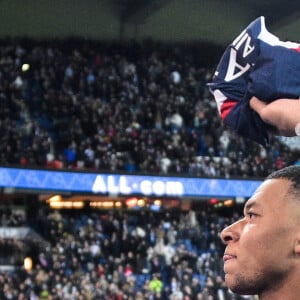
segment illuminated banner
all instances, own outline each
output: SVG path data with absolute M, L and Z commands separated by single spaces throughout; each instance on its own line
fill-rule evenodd
M 208 197 L 213 196 L 228 197 L 250 197 L 262 181 L 256 180 L 243 180 L 202 178 L 180 177 L 154 176 L 115 174 L 106 174 L 62 171 L 30 169 L 6 168 L 0 168 L 0 187 L 7 188 L 24 189 L 38 191 L 81 193 L 105 194 L 116 195 L 133 195 L 156 196 L 179 197 Z

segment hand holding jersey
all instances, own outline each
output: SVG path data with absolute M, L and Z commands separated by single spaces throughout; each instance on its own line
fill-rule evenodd
M 294 127 L 300 120 L 300 102 L 292 99 L 299 99 L 300 91 L 300 45 L 292 42 L 283 42 L 266 30 L 264 17 L 260 17 L 251 23 L 226 49 L 220 61 L 212 81 L 209 85 L 210 90 L 216 100 L 221 117 L 225 124 L 241 135 L 264 145 L 268 143 L 268 131 L 287 136 L 295 135 Z M 265 102 L 259 101 L 260 98 Z
M 300 101 L 295 101 L 295 99 L 279 99 L 272 102 L 268 104 L 253 96 L 250 101 L 250 107 L 255 111 L 256 111 L 261 118 L 265 123 L 270 124 L 274 126 L 274 130 L 270 131 L 271 135 L 272 134 L 289 137 L 297 135 L 300 136 Z

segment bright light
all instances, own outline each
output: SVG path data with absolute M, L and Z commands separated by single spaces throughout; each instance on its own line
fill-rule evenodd
M 24 72 L 28 71 L 30 69 L 30 65 L 26 63 L 22 65 L 21 70 Z
M 216 205 L 219 201 L 215 198 L 211 198 L 210 201 L 211 206 L 212 205 Z
M 154 200 L 153 204 L 154 202 L 154 205 L 159 206 L 161 206 L 162 202 L 161 200 L 157 199 L 158 200 Z
M 224 206 L 229 207 L 233 206 L 234 203 L 232 199 L 229 199 L 224 201 Z
M 52 202 L 58 202 L 62 200 L 62 199 L 61 195 L 55 195 L 51 197 L 46 201 L 51 203 Z
M 84 205 L 83 201 L 74 201 L 73 203 L 72 201 L 73 207 L 74 208 L 82 208 Z
M 141 207 L 143 207 L 145 204 L 145 200 L 144 199 L 140 199 L 137 201 L 137 205 Z
M 24 267 L 26 271 L 31 271 L 32 269 L 33 263 L 31 258 L 30 257 L 26 257 L 24 260 Z
M 128 198 L 125 202 L 128 207 L 132 207 L 137 205 L 137 203 L 138 199 L 135 197 L 131 197 L 133 198 Z
M 103 202 L 102 203 L 103 207 L 113 207 L 114 206 L 114 202 L 112 201 L 105 201 Z
M 51 201 L 49 205 L 50 205 L 51 208 L 56 209 L 63 209 L 63 208 L 67 209 L 71 209 L 73 208 L 78 209 L 83 208 L 84 204 L 84 202 L 82 201 Z
M 112 201 L 108 201 L 100 202 L 94 201 L 89 203 L 90 207 L 97 208 L 110 208 L 114 206 L 114 202 Z

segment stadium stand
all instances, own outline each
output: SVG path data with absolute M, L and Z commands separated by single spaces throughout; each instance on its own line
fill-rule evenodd
M 33 269 L 26 270 L 22 265 L 10 270 L 1 269 L 0 278 L 0 299 L 175 299 L 242 299 L 229 292 L 223 282 L 222 257 L 223 246 L 218 236 L 219 230 L 237 218 L 239 214 L 233 210 L 220 213 L 212 207 L 203 205 L 202 211 L 182 211 L 178 210 L 170 212 L 132 211 L 109 210 L 88 212 L 68 211 L 54 211 L 44 203 L 40 203 L 37 214 L 28 214 L 24 221 L 36 229 L 42 238 L 49 242 L 39 249 L 32 247 L 25 253 L 33 259 Z M 13 247 L 6 247 L 13 257 L 20 252 L 12 251 Z
M 298 153 L 274 138 L 269 149 L 237 136 L 222 126 L 215 105 L 205 85 L 211 78 L 215 62 L 213 58 L 216 49 L 209 55 L 198 45 L 163 45 L 149 41 L 142 44 L 132 43 L 122 45 L 82 40 L 33 41 L 26 39 L 6 39 L 0 41 L 0 165 L 5 166 L 14 166 L 115 172 L 137 172 L 151 174 L 166 174 L 214 177 L 263 177 L 271 171 L 298 162 Z M 26 249 L 26 254 L 33 258 L 33 268 L 29 271 L 21 267 L 0 272 L 0 299 L 94 299 L 147 299 L 151 300 L 232 299 L 245 299 L 231 293 L 224 285 L 220 255 L 223 248 L 218 236 L 219 230 L 240 216 L 234 209 L 229 216 L 221 215 L 207 207 L 195 212 L 172 211 L 171 213 L 108 211 L 103 212 L 53 211 L 41 206 L 37 210 L 37 214 L 24 215 L 24 219 L 7 212 L 0 215 L 3 229 L 12 223 L 17 227 L 25 224 L 37 232 L 46 244 Z M 9 241 L 1 239 L 0 243 L 13 243 L 4 249 L 15 249 L 12 253 L 20 253 L 20 241 Z
M 208 56 L 199 45 L 184 46 L 166 46 L 149 41 L 142 44 L 132 43 L 121 45 L 79 40 L 36 42 L 28 40 L 7 39 L 1 41 L 0 106 L 1 124 L 0 165 L 17 165 L 27 167 L 71 168 L 76 169 L 173 174 L 185 174 L 194 176 L 257 177 L 265 176 L 271 170 L 295 163 L 298 158 L 298 153 L 289 149 L 283 142 L 273 139 L 269 148 L 263 148 L 226 130 L 220 122 L 215 103 L 205 85 L 211 78 L 214 67 L 213 53 L 218 53 L 217 49 Z

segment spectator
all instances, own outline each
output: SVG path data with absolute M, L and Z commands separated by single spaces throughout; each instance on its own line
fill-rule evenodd
M 163 283 L 159 278 L 159 277 L 155 272 L 152 276 L 152 279 L 150 281 L 149 287 L 151 291 L 152 291 L 156 294 L 157 293 L 161 293 L 163 288 Z

